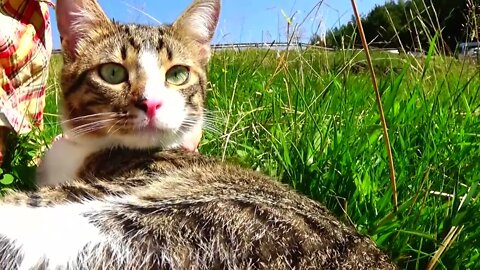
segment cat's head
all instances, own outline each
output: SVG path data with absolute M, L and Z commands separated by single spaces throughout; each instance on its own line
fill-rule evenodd
M 109 20 L 95 0 L 58 0 L 56 11 L 64 58 L 61 80 L 63 99 L 63 129 L 72 138 L 108 138 L 112 143 L 129 147 L 140 148 L 157 146 L 170 147 L 180 144 L 185 135 L 202 125 L 204 100 L 206 93 L 206 65 L 210 56 L 210 44 L 219 18 L 220 0 L 195 0 L 192 4 L 172 25 L 154 26 L 115 23 Z

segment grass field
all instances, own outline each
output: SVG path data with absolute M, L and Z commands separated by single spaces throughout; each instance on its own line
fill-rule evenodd
M 397 177 L 399 210 L 394 212 L 387 159 L 374 92 L 363 55 L 353 51 L 331 53 L 319 50 L 280 53 L 260 50 L 238 52 L 228 51 L 215 53 L 210 65 L 210 89 L 208 101 L 210 123 L 202 143 L 201 152 L 236 162 L 276 177 L 301 192 L 323 203 L 345 222 L 353 225 L 361 232 L 369 235 L 404 269 L 424 269 L 434 256 L 437 269 L 480 269 L 480 193 L 478 187 L 480 177 L 480 67 L 472 62 L 437 56 L 420 59 L 381 53 L 374 54 L 374 65 L 377 73 L 389 129 Z M 19 139 L 12 165 L 4 170 L 13 175 L 16 181 L 3 187 L 29 188 L 34 167 L 27 162 L 60 131 L 57 122 L 59 57 L 52 59 L 45 130 L 41 132 L 37 131 Z

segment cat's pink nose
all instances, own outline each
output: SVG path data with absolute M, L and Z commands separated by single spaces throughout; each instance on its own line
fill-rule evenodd
M 146 113 L 148 118 L 151 119 L 155 116 L 157 110 L 161 108 L 162 104 L 163 103 L 159 100 L 151 99 L 146 99 L 141 101 L 137 104 L 137 107 L 142 110 Z

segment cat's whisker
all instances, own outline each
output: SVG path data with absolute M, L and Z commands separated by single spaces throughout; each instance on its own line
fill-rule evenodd
M 92 122 L 91 122 L 77 126 L 71 129 L 71 131 L 72 131 L 83 128 L 83 127 L 94 126 L 100 124 L 102 124 L 117 120 L 118 119 L 113 118 L 110 118 L 106 119 L 100 120 Z
M 102 113 L 99 113 L 87 115 L 77 117 L 65 120 L 62 120 L 61 123 L 63 124 L 71 122 L 81 121 L 83 120 L 87 120 L 104 117 L 109 116 L 117 116 L 118 114 L 119 113 L 111 112 L 106 112 Z
M 205 123 L 213 124 L 222 123 L 222 121 L 217 120 L 219 119 L 211 118 L 204 118 L 203 121 Z
M 77 138 L 89 133 L 94 132 L 92 131 L 87 131 L 85 132 L 72 134 L 70 137 L 71 138 Z
M 218 128 L 214 119 L 204 118 L 203 116 L 202 123 L 202 128 L 207 131 L 209 131 L 215 134 L 220 134 L 222 133 L 220 128 Z M 190 116 L 185 119 L 183 123 L 185 127 L 193 127 L 199 123 L 200 117 L 201 116 L 191 114 Z
M 186 124 L 190 124 L 195 125 L 199 123 L 199 122 L 198 120 L 190 119 L 186 119 L 182 122 Z
M 107 120 L 102 120 L 82 125 L 74 128 L 70 130 L 70 133 L 72 133 L 72 137 L 76 137 L 89 133 L 105 128 L 111 121 L 115 121 L 117 119 L 105 119 Z
M 198 123 L 196 122 L 185 122 L 185 120 L 182 124 L 182 126 L 188 128 L 192 128 L 196 127 Z
M 105 127 L 107 125 L 103 124 L 99 124 L 95 125 L 87 126 L 85 127 L 73 130 L 70 130 L 70 133 L 74 135 L 78 135 L 92 132 L 98 130 L 99 130 Z
M 85 127 L 81 129 L 79 129 L 72 131 L 69 132 L 69 136 L 72 137 L 76 137 L 89 133 L 99 130 L 104 127 L 102 126 L 92 126 L 88 127 Z
M 187 118 L 197 119 L 201 119 L 205 122 L 211 122 L 215 123 L 219 122 L 223 122 L 224 118 L 222 114 L 217 113 L 209 111 L 204 110 L 203 114 L 192 113 L 188 114 L 188 116 Z
M 77 138 L 89 133 L 91 133 L 100 129 L 97 128 L 94 128 L 90 129 L 83 130 L 80 132 L 76 132 L 70 135 L 69 134 L 69 138 Z
M 86 126 L 80 129 L 73 130 L 69 131 L 72 133 L 72 137 L 74 138 L 77 137 L 100 130 L 106 127 L 108 123 L 98 123 L 95 125 Z
M 203 116 L 206 118 L 211 118 L 215 119 L 216 118 L 224 118 L 224 112 L 220 111 L 213 111 L 205 109 L 203 111 Z
M 116 122 L 108 129 L 107 134 L 111 134 L 110 133 L 115 126 L 117 126 L 117 123 L 118 125 L 120 121 L 124 120 L 123 126 L 120 126 L 113 131 L 112 134 L 114 134 L 121 129 L 126 126 L 127 121 L 125 120 L 127 119 L 121 119 Z
M 102 113 L 97 113 L 84 115 L 69 119 L 70 120 L 82 119 L 96 116 L 111 115 L 116 115 L 119 113 L 113 112 L 100 112 Z
M 204 125 L 203 128 L 204 130 L 208 131 L 217 135 L 222 134 L 221 128 L 220 130 L 219 128 L 212 126 L 208 125 Z
M 221 126 L 222 124 L 226 122 L 225 120 L 224 122 L 224 118 L 220 118 L 216 117 L 215 118 L 211 117 L 206 117 L 202 120 L 204 120 L 204 123 L 211 125 Z

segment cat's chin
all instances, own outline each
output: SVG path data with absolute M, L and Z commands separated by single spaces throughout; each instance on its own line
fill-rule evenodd
M 167 128 L 157 127 L 159 126 L 153 125 L 148 125 L 144 126 L 141 126 L 135 129 L 135 131 L 133 132 L 135 136 L 140 136 L 144 135 L 153 136 L 164 136 L 164 134 L 172 133 L 176 132 L 174 130 Z
M 141 149 L 156 148 L 169 149 L 177 147 L 179 144 L 179 137 L 174 132 L 170 132 L 155 130 L 146 130 L 130 135 L 123 135 L 114 137 L 115 141 L 111 143 L 124 147 L 135 149 Z

